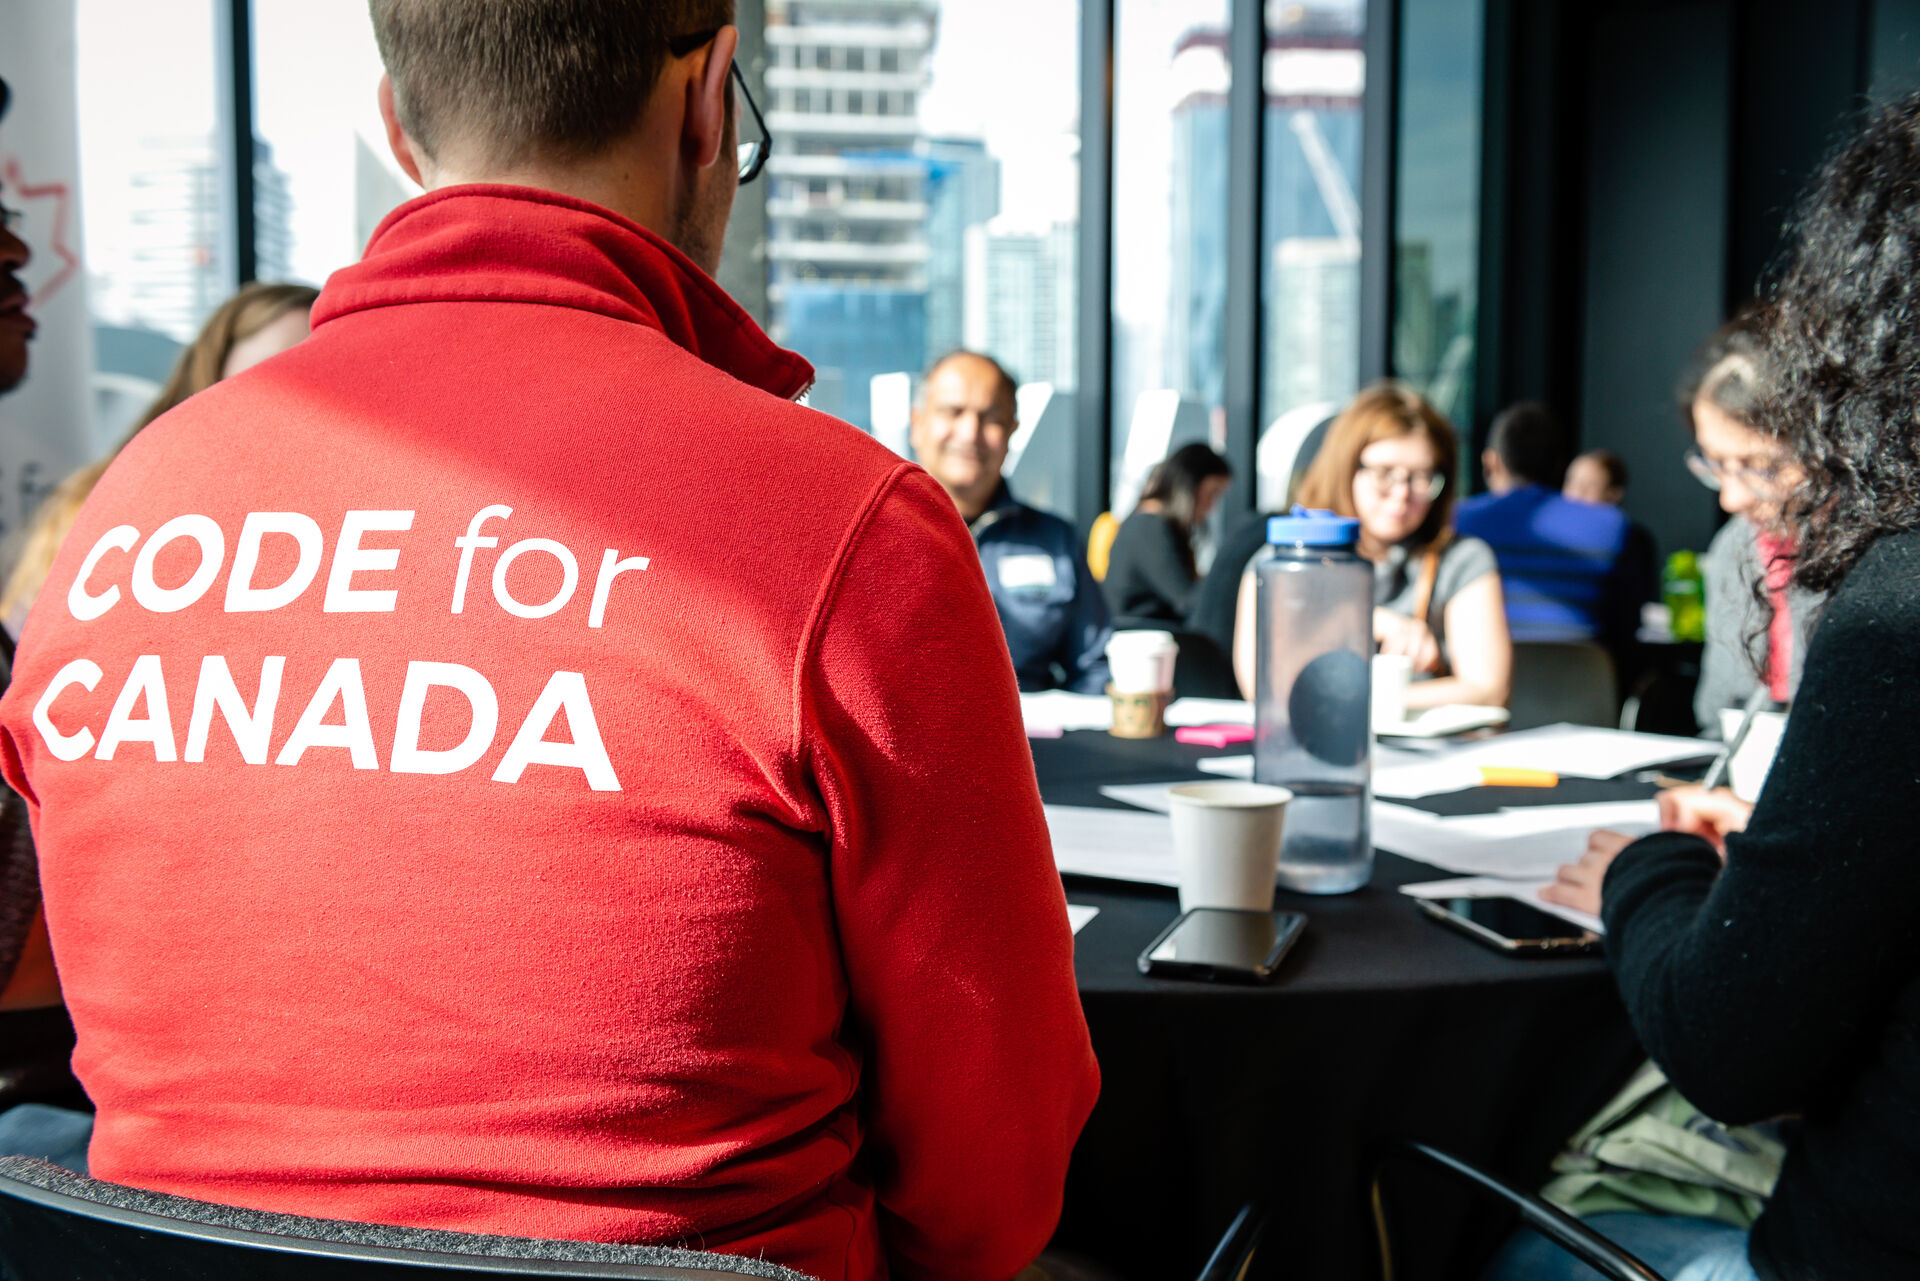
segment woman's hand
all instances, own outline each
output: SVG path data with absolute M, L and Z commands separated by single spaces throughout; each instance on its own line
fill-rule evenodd
M 1662 830 L 1683 832 L 1704 837 L 1725 857 L 1725 839 L 1728 834 L 1745 830 L 1755 807 L 1736 796 L 1731 789 L 1723 787 L 1708 791 L 1699 785 L 1689 785 L 1663 791 L 1657 796 Z
M 1414 671 L 1430 675 L 1439 673 L 1443 668 L 1439 646 L 1427 624 L 1378 607 L 1373 612 L 1374 635 L 1382 654 L 1405 655 L 1411 659 Z
M 1540 891 L 1540 899 L 1596 916 L 1601 912 L 1601 889 L 1607 870 L 1620 852 L 1636 838 L 1616 831 L 1601 829 L 1590 834 L 1587 850 L 1577 862 L 1563 865 L 1558 870 L 1555 881 Z

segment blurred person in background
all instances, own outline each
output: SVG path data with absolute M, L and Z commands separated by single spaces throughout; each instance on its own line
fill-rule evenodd
M 1653 598 L 1655 574 L 1647 548 L 1633 544 L 1626 515 L 1616 507 L 1570 500 L 1560 492 L 1566 465 L 1565 433 L 1547 406 L 1529 402 L 1512 405 L 1496 416 L 1481 460 L 1490 492 L 1462 501 L 1455 519 L 1461 533 L 1484 540 L 1495 552 L 1503 582 L 1508 625 L 1513 641 L 1554 643 L 1596 641 L 1606 648 L 1621 671 L 1631 665 L 1641 606 Z
M 73 1045 L 72 1027 L 60 1007 L 60 991 L 40 901 L 36 855 L 25 800 L 9 788 L 0 788 L 0 1155 L 33 1156 L 83 1170 L 91 1117 L 85 1112 L 50 1104 L 81 1101 L 67 1065 Z M 27 309 L 30 297 L 18 274 L 32 260 L 29 248 L 16 233 L 18 214 L 5 204 L 5 192 L 0 188 L 0 396 L 22 384 L 30 366 L 29 343 L 38 327 Z M 0 633 L 0 688 L 10 682 L 13 649 L 10 637 Z M 10 88 L 0 79 L 0 119 L 10 103 Z
M 1775 702 L 1786 703 L 1794 696 L 1822 596 L 1793 583 L 1794 543 L 1785 501 L 1805 479 L 1804 469 L 1787 453 L 1778 434 L 1760 424 L 1766 390 L 1766 309 L 1756 306 L 1743 310 L 1701 345 L 1681 386 L 1681 404 L 1695 443 L 1685 458 L 1691 473 L 1718 496 L 1719 505 L 1730 517 L 1711 540 L 1702 565 L 1705 612 L 1705 643 L 1694 703 L 1695 716 L 1704 735 L 1721 736 L 1721 711 L 1742 708 L 1762 682 Z
M 1195 536 L 1231 483 L 1232 470 L 1228 462 L 1206 444 L 1194 443 L 1182 447 L 1152 468 L 1133 513 L 1122 523 L 1112 545 L 1103 587 L 1117 628 L 1184 627 L 1200 582 L 1194 548 Z
M 253 283 L 245 286 L 213 313 L 194 340 L 183 349 L 166 384 L 126 439 L 190 396 L 300 342 L 309 332 L 309 311 L 319 291 L 305 285 Z M 58 1006 L 60 994 L 35 877 L 22 873 L 0 878 L 0 1010 Z M 30 523 L 25 544 L 0 596 L 0 616 L 9 637 L 17 637 L 42 583 L 84 502 L 126 442 L 122 441 L 108 456 L 70 475 L 45 498 Z M 84 1172 L 86 1145 L 92 1126 L 91 1114 L 30 1102 L 0 1115 L 0 1154 L 35 1155 Z M 6 838 L 26 847 L 20 861 L 32 864 L 31 840 L 23 807 L 5 810 Z M 30 922 L 23 943 L 8 944 L 7 935 L 20 936 L 19 927 L 6 925 L 21 918 Z M 18 798 L 8 793 L 9 805 L 20 806 Z
M 1612 450 L 1599 449 L 1586 452 L 1576 457 L 1568 466 L 1561 492 L 1565 498 L 1586 503 L 1619 507 L 1624 505 L 1630 476 L 1623 458 Z
M 1003 476 L 1009 443 L 1018 426 L 1014 379 L 998 362 L 984 354 L 961 350 L 943 356 L 926 371 L 910 419 L 910 441 L 917 460 L 947 493 L 972 533 L 1022 692 L 1059 688 L 1085 693 L 1102 693 L 1108 677 L 1104 649 L 1110 631 L 1107 602 L 1089 569 L 1075 531 L 1066 521 L 1016 500 Z
M 20 555 L 0 592 L 0 624 L 16 640 L 33 602 L 77 514 L 108 467 L 136 433 L 188 397 L 295 345 L 309 333 L 309 314 L 319 291 L 307 285 L 257 282 L 243 286 L 208 318 L 195 338 L 180 353 L 165 385 L 125 438 L 103 458 L 69 475 L 47 495 L 33 516 Z
M 1310 508 L 1328 510 L 1360 521 L 1359 553 L 1374 564 L 1374 631 L 1381 653 L 1409 656 L 1416 677 L 1406 696 L 1409 709 L 1455 704 L 1505 706 L 1510 692 L 1512 657 L 1499 573 L 1492 550 L 1480 540 L 1455 534 L 1449 486 L 1458 463 L 1458 438 L 1444 416 L 1418 393 L 1397 382 L 1382 382 L 1363 390 L 1334 422 L 1300 489 L 1299 502 Z M 1256 579 L 1249 571 L 1243 575 L 1236 620 L 1234 661 L 1243 692 L 1252 697 Z

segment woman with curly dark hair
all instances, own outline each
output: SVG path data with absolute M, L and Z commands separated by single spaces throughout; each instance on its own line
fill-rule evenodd
M 1566 889 L 1598 893 L 1611 962 L 1631 1017 L 1650 1055 L 1685 1097 L 1715 1120 L 1733 1125 L 1792 1116 L 1780 1178 L 1750 1234 L 1696 1219 L 1691 1255 L 1663 1259 L 1669 1276 L 1878 1279 L 1920 1277 L 1920 989 L 1920 866 L 1913 819 L 1920 805 L 1920 287 L 1920 94 L 1877 112 L 1861 134 L 1822 167 L 1793 224 L 1795 245 L 1773 290 L 1762 422 L 1784 442 L 1805 476 L 1782 508 L 1796 547 L 1794 578 L 1803 589 L 1831 593 L 1814 630 L 1793 714 L 1757 806 L 1696 790 L 1662 797 L 1665 832 L 1632 843 L 1600 832 L 1582 862 L 1562 871 Z

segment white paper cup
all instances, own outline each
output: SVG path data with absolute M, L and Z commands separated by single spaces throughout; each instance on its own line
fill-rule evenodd
M 1171 633 L 1163 631 L 1129 630 L 1113 632 L 1106 649 L 1112 685 L 1121 694 L 1161 693 L 1171 690 L 1178 645 Z
M 1286 807 L 1294 795 L 1286 788 L 1250 782 L 1222 781 L 1182 784 L 1171 788 L 1171 814 L 1174 848 L 1180 881 L 1179 900 L 1182 911 L 1202 907 L 1271 910 Z
M 1407 716 L 1406 697 L 1412 674 L 1412 661 L 1409 656 L 1380 654 L 1372 658 L 1372 674 L 1371 717 L 1374 724 L 1400 724 Z

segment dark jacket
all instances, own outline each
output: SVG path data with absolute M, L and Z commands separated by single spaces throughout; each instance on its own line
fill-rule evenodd
M 1810 645 L 1798 696 L 1777 756 L 1746 832 L 1728 838 L 1726 864 L 1699 838 L 1666 832 L 1637 841 L 1617 858 L 1603 884 L 1607 950 L 1633 1023 L 1650 1055 L 1684 1096 L 1717 1120 L 1736 1124 L 1789 1115 L 1802 1118 L 1775 1192 L 1753 1231 L 1751 1260 L 1766 1281 L 1920 1277 L 1920 1015 L 1920 932 L 1913 921 L 1920 885 L 1912 816 L 1920 811 L 1920 680 L 1920 532 L 1887 537 L 1873 547 L 1833 596 Z
M 1183 626 L 1198 594 L 1199 582 L 1190 545 L 1174 521 L 1162 513 L 1136 510 L 1121 526 L 1111 547 L 1107 575 L 1102 585 L 1110 609 L 1115 617 L 1131 622 L 1168 624 L 1177 627 Z
M 1102 693 L 1108 678 L 1104 650 L 1110 631 L 1107 603 L 1088 569 L 1074 530 L 1064 520 L 1016 501 L 1003 481 L 985 511 L 970 524 L 1022 692 L 1061 688 L 1087 693 Z

